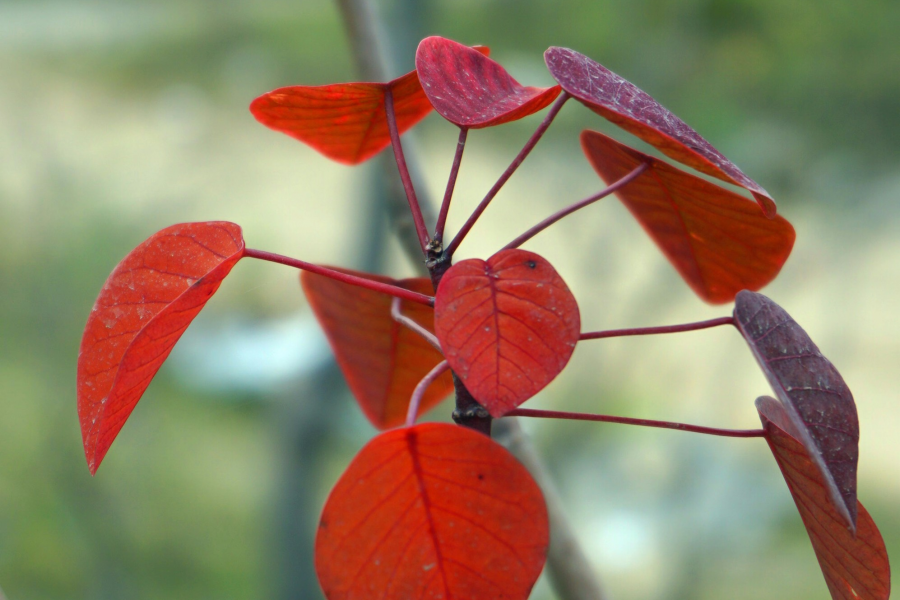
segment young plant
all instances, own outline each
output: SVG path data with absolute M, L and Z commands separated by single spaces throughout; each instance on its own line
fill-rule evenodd
M 794 229 L 777 211 L 771 196 L 693 130 L 637 87 L 572 49 L 549 48 L 544 59 L 558 85 L 548 88 L 523 87 L 481 48 L 470 48 L 438 36 L 420 43 L 414 71 L 390 82 L 283 87 L 253 101 L 251 111 L 262 124 L 297 138 L 336 161 L 355 165 L 392 146 L 430 278 L 401 280 L 318 265 L 246 247 L 239 226 L 226 222 L 184 223 L 156 233 L 130 253 L 112 272 L 87 322 L 78 362 L 78 408 L 88 466 L 93 475 L 148 384 L 182 333 L 239 260 L 252 257 L 301 269 L 301 285 L 331 344 L 347 382 L 367 418 L 382 432 L 360 451 L 336 485 L 323 510 L 316 541 L 316 570 L 327 598 L 527 598 L 544 564 L 549 541 L 547 512 L 541 491 L 526 469 L 490 436 L 492 419 L 514 416 L 591 420 L 670 428 L 711 435 L 766 438 L 794 498 L 834 599 L 886 599 L 889 595 L 889 565 L 881 535 L 855 495 L 859 432 L 854 398 L 836 370 L 785 311 L 757 292 L 777 275 L 793 247 Z M 611 337 L 688 331 L 732 324 L 746 340 L 776 394 L 756 400 L 763 429 L 730 430 L 667 422 L 519 408 L 563 371 L 578 342 Z M 701 323 L 583 333 L 577 300 L 548 260 L 519 246 L 565 216 L 615 192 L 696 294 L 709 303 L 735 303 L 733 314 Z M 756 202 L 590 130 L 580 136 L 585 155 L 607 187 L 536 224 L 490 257 L 453 263 L 454 254 L 496 194 L 527 157 L 567 101 L 573 98 L 678 162 L 748 191 Z M 445 225 L 469 129 L 505 124 L 551 106 L 544 120 L 457 233 L 445 244 Z M 407 168 L 399 137 L 433 109 L 459 128 L 459 140 L 437 222 L 427 228 Z M 454 424 L 417 424 L 418 416 L 455 391 Z

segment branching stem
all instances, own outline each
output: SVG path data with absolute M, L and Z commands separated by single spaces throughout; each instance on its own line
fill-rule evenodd
M 714 428 L 688 424 L 673 422 L 593 414 L 564 412 L 532 409 L 515 409 L 508 412 L 505 416 L 548 418 L 605 422 L 678 430 L 709 435 L 740 438 L 763 437 L 765 433 L 764 429 L 741 430 Z
M 397 165 L 413 218 L 417 234 L 423 254 L 425 253 L 429 238 L 428 232 L 409 172 L 403 152 L 396 120 L 392 90 L 388 86 L 385 91 L 385 111 L 394 154 Z
M 433 297 L 396 286 L 345 273 L 329 268 L 277 254 L 264 251 L 246 248 L 242 256 L 280 264 L 322 275 L 352 285 L 430 306 L 435 305 Z
M 617 191 L 638 177 L 649 167 L 648 163 L 642 163 L 626 175 L 603 190 L 592 196 L 578 202 L 550 216 L 534 226 L 502 248 L 507 249 L 517 248 L 540 232 L 552 225 L 566 216 L 599 200 Z
M 445 192 L 438 216 L 435 231 L 435 239 L 439 241 L 443 241 L 443 235 L 451 201 L 455 186 L 467 138 L 468 128 L 461 127 L 458 141 Z
M 657 334 L 675 333 L 700 330 L 725 325 L 734 325 L 734 318 L 729 316 L 697 322 L 675 325 L 639 328 L 621 329 L 591 332 L 581 333 L 578 340 L 587 340 L 609 338 L 614 337 L 637 336 Z
M 402 314 L 400 309 L 401 301 L 400 297 L 394 297 L 391 308 L 391 315 L 394 320 L 400 324 L 410 329 L 422 337 L 427 341 L 439 352 L 443 353 L 439 342 L 436 336 L 410 318 Z
M 418 415 L 418 410 L 422 399 L 428 387 L 441 375 L 450 368 L 445 359 L 439 363 L 418 383 L 411 396 L 406 419 L 406 426 L 414 426 Z
M 557 99 L 542 122 L 522 149 L 500 177 L 446 248 L 446 254 L 451 257 L 488 205 L 529 154 L 549 127 L 564 104 L 570 97 L 564 90 Z

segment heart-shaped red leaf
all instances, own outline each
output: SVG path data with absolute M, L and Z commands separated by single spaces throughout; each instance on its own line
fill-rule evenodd
M 175 225 L 156 233 L 126 256 L 112 272 L 102 289 L 88 319 L 82 339 L 77 366 L 77 404 L 87 462 L 92 475 L 96 471 L 112 443 L 141 396 L 183 332 L 218 288 L 224 278 L 243 254 L 244 244 L 240 227 L 229 222 L 201 222 Z
M 354 165 L 365 161 L 390 145 L 391 141 L 385 111 L 385 95 L 388 90 L 392 91 L 398 131 L 402 134 L 428 115 L 432 107 L 421 86 L 416 71 L 412 71 L 387 83 L 348 83 L 319 86 L 292 86 L 280 88 L 256 98 L 250 105 L 250 111 L 259 122 L 272 129 L 286 134 L 307 144 L 324 155 L 340 163 Z M 487 55 L 490 51 L 486 46 L 476 46 L 473 51 Z
M 744 290 L 736 298 L 734 316 L 737 325 L 783 406 L 793 428 L 792 434 L 803 444 L 809 457 L 817 467 L 831 502 L 849 529 L 856 526 L 857 493 L 856 488 L 859 433 L 857 410 L 850 390 L 832 363 L 825 358 L 803 329 L 779 306 L 763 295 Z
M 441 281 L 435 299 L 435 330 L 450 366 L 474 397 L 495 417 L 499 417 L 526 401 L 552 381 L 563 369 L 569 360 L 580 335 L 580 316 L 577 302 L 565 283 L 549 262 L 536 254 L 518 249 L 499 251 L 487 261 L 476 259 L 465 260 L 448 269 Z
M 855 535 L 847 528 L 844 515 L 838 512 L 830 500 L 830 485 L 823 480 L 821 471 L 800 440 L 792 419 L 782 403 L 768 397 L 761 397 L 756 402 L 769 445 L 787 483 L 808 533 L 833 600 L 888 600 L 890 593 L 890 566 L 884 542 L 873 520 L 860 502 L 856 501 L 854 513 L 859 513 Z
M 324 508 L 315 545 L 316 569 L 323 589 L 328 600 L 400 598 L 490 599 L 525 600 L 544 565 L 549 538 L 548 516 L 542 493 L 526 469 L 505 449 L 482 434 L 456 425 L 429 423 L 380 434 L 361 450 L 333 489 Z
M 442 355 L 418 334 L 396 322 L 391 315 L 392 297 L 305 271 L 301 275 L 301 283 L 305 294 L 330 343 L 350 388 L 370 422 L 380 430 L 403 425 L 412 392 L 420 380 L 443 359 Z M 449 373 L 444 373 L 428 388 L 420 405 L 420 414 L 435 406 L 453 390 L 453 382 Z M 434 294 L 430 279 L 420 278 L 398 281 L 375 275 L 342 269 L 336 270 L 426 294 Z M 408 301 L 401 301 L 401 312 L 433 333 L 434 312 L 431 307 Z
M 615 193 L 696 293 L 707 302 L 716 303 L 730 302 L 741 289 L 758 290 L 774 279 L 790 254 L 795 238 L 794 228 L 783 217 L 766 218 L 750 200 L 624 145 L 600 133 L 585 130 L 581 137 L 583 150 L 600 177 L 609 184 L 622 178 L 642 163 L 646 163 L 649 169 Z
M 668 156 L 695 169 L 729 183 L 743 187 L 751 192 L 768 217 L 776 215 L 776 206 L 770 195 L 761 186 L 751 179 L 696 132 L 646 93 L 629 82 L 586 56 L 566 48 L 552 47 L 545 52 L 545 61 L 550 72 L 566 92 L 611 122 L 655 147 Z
M 421 41 L 416 54 L 416 68 L 426 94 L 437 112 L 449 121 L 463 128 L 483 128 L 518 120 L 542 109 L 552 102 L 560 92 L 560 87 L 540 88 L 522 86 L 498 63 L 466 46 L 438 36 L 432 36 Z

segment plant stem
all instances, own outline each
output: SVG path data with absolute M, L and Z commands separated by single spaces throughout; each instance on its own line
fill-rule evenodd
M 725 325 L 734 325 L 734 321 L 733 317 L 729 316 L 709 320 L 684 324 L 665 326 L 623 329 L 581 333 L 578 340 L 587 340 L 629 336 L 637 336 L 657 334 L 675 333 L 700 330 Z
M 530 409 L 514 409 L 503 416 L 529 417 L 606 422 L 660 428 L 672 429 L 717 436 L 742 438 L 757 437 L 762 437 L 766 434 L 763 429 L 741 430 L 714 428 L 674 422 L 611 416 L 603 415 Z
M 628 174 L 598 193 L 574 204 L 550 216 L 528 230 L 505 246 L 502 250 L 516 248 L 542 231 L 566 216 L 599 200 L 615 192 L 635 179 L 639 176 L 649 167 L 648 163 L 642 163 Z
M 426 247 L 429 241 L 429 237 L 421 210 L 410 176 L 403 152 L 397 125 L 392 91 L 390 87 L 385 88 L 385 109 L 394 155 L 413 218 L 422 251 L 426 254 Z
M 522 149 L 493 186 L 447 247 L 446 254 L 451 257 L 490 202 L 530 153 L 546 131 L 564 104 L 570 97 L 564 90 L 557 99 L 542 122 Z
M 395 297 L 392 302 L 391 311 L 391 315 L 394 320 L 400 324 L 407 327 L 422 337 L 427 341 L 439 352 L 443 354 L 440 344 L 436 336 L 413 320 L 400 312 L 400 306 L 401 300 L 399 297 Z
M 244 251 L 243 256 L 285 265 L 328 277 L 349 284 L 429 306 L 434 306 L 434 297 L 426 295 L 389 284 L 379 282 L 341 272 L 330 268 L 317 265 L 300 260 L 264 251 L 247 248 Z
M 469 128 L 461 127 L 458 142 L 445 193 L 438 216 L 435 231 L 435 239 L 441 242 L 443 239 L 443 235 L 450 204 L 459 170 Z
M 496 440 L 503 445 L 526 467 L 540 487 L 545 499 L 550 525 L 550 544 L 547 557 L 547 571 L 552 581 L 553 587 L 560 599 L 569 600 L 601 600 L 605 597 L 594 572 L 581 546 L 567 517 L 561 500 L 547 468 L 537 453 L 530 438 L 522 429 L 517 418 L 502 418 L 495 425 Z
M 414 425 L 416 421 L 420 404 L 423 397 L 428 387 L 441 375 L 450 368 L 445 359 L 439 363 L 420 380 L 413 392 L 411 396 L 406 419 L 406 426 L 410 427 Z

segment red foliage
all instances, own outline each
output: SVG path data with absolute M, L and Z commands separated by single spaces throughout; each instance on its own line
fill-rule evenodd
M 616 194 L 696 293 L 707 302 L 716 303 L 730 302 L 741 289 L 758 290 L 775 278 L 789 255 L 795 239 L 793 227 L 780 215 L 768 220 L 750 200 L 678 169 L 594 131 L 584 131 L 581 137 L 583 150 L 594 168 L 604 181 L 610 184 L 622 178 L 643 162 L 649 165 L 648 169 Z
M 456 264 L 444 275 L 435 297 L 435 329 L 449 364 L 475 398 L 496 418 L 522 403 L 549 384 L 569 361 L 580 334 L 580 317 L 577 303 L 563 280 L 546 260 L 534 253 L 515 249 L 501 251 L 486 261 L 471 259 Z
M 504 448 L 483 435 L 461 427 L 444 424 L 425 424 L 382 433 L 361 450 L 333 489 L 323 511 L 316 541 L 316 567 L 322 587 L 329 600 L 398 598 L 492 599 L 525 600 L 544 565 L 549 538 L 548 516 L 541 491 L 528 472 Z
M 776 206 L 770 195 L 684 122 L 639 88 L 586 56 L 567 48 L 553 47 L 545 52 L 545 61 L 549 70 L 565 91 L 608 120 L 657 148 L 669 157 L 711 176 L 745 188 L 753 194 L 768 217 L 776 214 Z
M 734 312 L 735 322 L 767 377 L 793 426 L 792 435 L 802 442 L 810 458 L 817 467 L 834 505 L 852 530 L 856 525 L 856 488 L 859 434 L 858 416 L 852 393 L 832 363 L 825 358 L 803 329 L 779 306 L 765 296 L 745 291 L 737 296 Z
M 835 505 L 830 484 L 823 478 L 821 469 L 804 444 L 793 419 L 782 403 L 768 397 L 757 399 L 757 405 L 769 445 L 787 483 L 807 530 L 829 590 L 834 600 L 887 600 L 890 595 L 890 568 L 884 542 L 873 520 L 861 503 L 854 498 L 854 515 L 858 515 L 855 532 L 848 528 L 843 503 Z
M 498 125 L 523 118 L 549 105 L 560 93 L 559 85 L 548 88 L 524 87 L 511 77 L 501 65 L 471 48 L 444 38 L 436 36 L 424 39 L 419 45 L 416 56 L 416 68 L 425 93 L 437 112 L 450 122 L 465 128 L 481 128 Z
M 392 94 L 399 133 L 405 132 L 430 113 L 432 106 L 423 91 L 415 70 L 386 83 L 345 83 L 320 86 L 292 86 L 280 88 L 256 98 L 251 104 L 250 111 L 260 123 L 274 130 L 279 131 L 307 144 L 327 157 L 344 164 L 355 165 L 367 160 L 391 144 L 385 109 L 385 95 L 389 90 Z M 489 55 L 489 47 L 477 46 L 472 52 Z
M 86 324 L 79 353 L 77 372 L 78 411 L 87 462 L 93 475 L 139 399 L 183 332 L 218 288 L 222 280 L 242 256 L 244 245 L 240 227 L 228 222 L 207 222 L 175 225 L 156 233 L 126 256 L 113 271 L 102 288 Z
M 401 280 L 325 267 L 245 246 L 238 225 L 221 222 L 182 224 L 158 232 L 128 255 L 110 275 L 87 322 L 78 363 L 78 409 L 89 468 L 94 473 L 131 411 L 177 340 L 237 261 L 246 256 L 303 269 L 302 286 L 358 402 L 372 424 L 381 429 L 403 425 L 412 394 L 427 410 L 450 392 L 454 382 L 446 366 L 457 376 L 457 422 L 489 434 L 491 417 L 516 414 L 624 422 L 736 437 L 766 437 L 799 508 L 834 599 L 882 600 L 889 596 L 889 567 L 881 536 L 855 496 L 859 432 L 853 396 L 833 366 L 782 308 L 755 292 L 776 276 L 793 248 L 794 230 L 776 211 L 770 196 L 688 126 L 639 89 L 578 52 L 552 47 L 544 57 L 560 87 L 524 88 L 481 49 L 474 50 L 436 36 L 420 43 L 415 71 L 387 83 L 355 83 L 281 88 L 254 100 L 250 111 L 265 125 L 299 139 L 329 157 L 348 164 L 361 163 L 393 142 L 397 164 L 432 279 Z M 412 425 L 416 410 L 409 410 L 409 426 L 379 435 L 358 454 L 333 490 L 324 509 L 316 543 L 316 569 L 329 600 L 422 597 L 525 600 L 544 565 L 549 537 L 545 500 L 530 474 L 503 448 L 474 430 L 445 424 Z M 562 278 L 544 258 L 520 249 L 504 249 L 487 260 L 469 259 L 452 266 L 453 250 L 548 128 L 569 95 L 678 161 L 751 192 L 764 212 L 747 199 L 592 131 L 582 133 L 582 146 L 593 167 L 611 187 L 548 218 L 510 244 L 520 244 L 550 224 L 614 191 L 697 294 L 711 303 L 736 301 L 734 315 L 693 324 L 581 333 L 578 304 Z M 550 383 L 567 365 L 578 340 L 692 330 L 734 323 L 747 340 L 780 400 L 758 400 L 764 430 L 739 431 L 629 418 L 514 409 Z M 561 92 L 566 91 L 447 248 L 442 245 L 443 229 L 468 128 L 489 127 L 524 117 L 550 104 Z M 398 139 L 433 107 L 462 130 L 435 238 L 430 240 Z M 393 315 L 391 295 L 398 304 L 402 316 Z
M 420 336 L 391 318 L 391 297 L 307 272 L 302 272 L 301 282 L 308 301 L 326 334 L 350 388 L 370 422 L 380 430 L 403 425 L 412 392 L 418 383 L 444 357 Z M 426 393 L 420 406 L 420 414 L 437 404 L 453 390 L 451 374 L 445 373 L 436 380 Z M 397 281 L 384 277 L 341 269 L 340 271 L 427 294 L 434 293 L 430 279 L 420 278 Z M 402 301 L 400 311 L 430 331 L 434 330 L 434 310 L 417 303 Z

